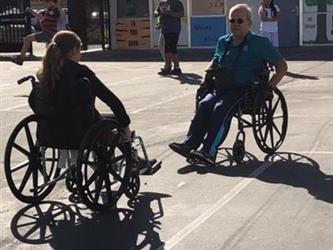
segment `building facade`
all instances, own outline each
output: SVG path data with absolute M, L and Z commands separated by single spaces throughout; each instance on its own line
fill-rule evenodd
M 333 45 L 333 0 L 275 0 L 275 4 L 279 6 L 281 10 L 281 17 L 279 21 L 279 38 L 281 47 L 317 46 L 322 45 Z M 179 46 L 187 48 L 197 48 L 214 47 L 218 37 L 228 32 L 229 28 L 227 17 L 229 9 L 236 3 L 248 3 L 252 8 L 254 21 L 252 30 L 259 34 L 260 19 L 258 15 L 258 10 L 261 0 L 245 0 L 241 1 L 233 0 L 181 0 L 185 9 L 185 15 L 182 19 L 182 30 L 180 35 Z M 111 12 L 111 19 L 112 49 L 130 49 L 153 48 L 157 46 L 159 33 L 160 31 L 155 29 L 156 19 L 153 15 L 154 10 L 161 0 L 110 0 Z
M 110 42 L 112 49 L 138 49 L 153 48 L 157 46 L 160 31 L 155 29 L 156 19 L 152 14 L 161 0 L 92 0 L 94 1 L 82 0 L 88 2 L 86 11 L 89 43 L 99 39 L 96 37 L 100 35 L 100 31 L 96 32 L 98 24 L 104 23 L 104 32 L 110 35 L 104 39 L 106 44 Z M 281 8 L 281 17 L 279 21 L 279 40 L 280 47 L 289 47 L 310 46 L 333 45 L 333 0 L 275 0 L 274 2 Z M 230 8 L 237 3 L 246 3 L 250 5 L 253 11 L 253 17 L 254 21 L 252 30 L 259 34 L 260 19 L 257 12 L 262 0 L 181 0 L 185 9 L 185 15 L 182 19 L 182 30 L 180 35 L 179 46 L 186 48 L 199 48 L 214 47 L 219 36 L 227 33 L 229 29 L 229 25 L 227 21 L 227 16 Z M 104 20 L 98 20 L 93 16 L 100 10 L 97 6 L 106 6 L 110 9 L 104 9 L 103 14 Z M 41 7 L 39 0 L 31 0 L 31 5 L 36 8 Z M 67 7 L 67 0 L 64 0 L 64 7 Z M 92 21 L 96 25 L 91 25 Z M 107 12 L 108 18 L 105 18 Z

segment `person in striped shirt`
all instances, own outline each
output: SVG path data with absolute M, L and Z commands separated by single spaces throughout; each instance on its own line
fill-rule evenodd
M 27 36 L 23 40 L 23 45 L 21 50 L 20 55 L 14 57 L 12 62 L 18 65 L 23 65 L 25 55 L 28 51 L 33 41 L 46 43 L 50 42 L 54 35 L 57 31 L 57 23 L 60 16 L 60 11 L 56 4 L 57 4 L 57 0 L 40 0 L 45 3 L 47 7 L 42 13 L 38 13 L 32 10 L 29 6 L 25 11 L 31 14 L 37 18 L 40 24 L 41 28 L 40 32 L 33 33 Z

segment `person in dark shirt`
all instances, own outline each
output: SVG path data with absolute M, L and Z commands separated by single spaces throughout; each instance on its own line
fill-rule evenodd
M 165 76 L 170 74 L 175 75 L 180 75 L 182 72 L 179 65 L 179 61 L 177 47 L 178 42 L 181 29 L 181 19 L 184 15 L 184 7 L 181 1 L 177 0 L 167 0 L 165 1 L 161 1 L 158 7 L 153 14 L 157 17 L 161 16 L 160 17 L 161 31 L 164 37 L 165 45 L 165 65 L 158 74 Z M 172 62 L 174 67 L 172 68 Z
M 29 6 L 25 11 L 31 14 L 37 18 L 40 24 L 42 31 L 30 34 L 23 39 L 23 45 L 21 50 L 20 55 L 13 57 L 12 62 L 18 65 L 23 65 L 25 55 L 28 51 L 33 41 L 39 42 L 46 43 L 50 42 L 53 36 L 57 31 L 57 23 L 60 16 L 60 12 L 57 6 L 57 0 L 41 0 L 48 6 L 42 13 L 38 13 L 32 10 Z
M 97 110 L 95 106 L 95 101 L 96 97 L 110 107 L 121 129 L 124 147 L 128 154 L 130 149 L 131 133 L 129 126 L 130 119 L 120 99 L 101 82 L 92 70 L 86 66 L 79 63 L 81 55 L 80 51 L 81 41 L 79 37 L 72 31 L 59 31 L 53 38 L 47 49 L 46 53 L 43 59 L 43 66 L 37 73 L 37 77 L 39 81 L 30 95 L 29 100 L 29 104 L 36 114 L 43 115 L 55 121 L 48 124 L 48 133 L 47 138 L 54 147 L 65 149 L 78 149 L 80 142 L 90 126 L 103 117 Z M 81 84 L 80 79 L 87 79 L 89 83 L 89 96 L 83 96 L 77 83 Z M 85 100 L 78 103 L 81 108 L 77 113 L 78 105 L 75 100 Z

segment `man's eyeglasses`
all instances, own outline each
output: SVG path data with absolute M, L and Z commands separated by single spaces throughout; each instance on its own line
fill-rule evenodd
M 232 24 L 236 22 L 238 23 L 236 24 L 242 24 L 246 21 L 243 19 L 229 19 L 229 22 Z

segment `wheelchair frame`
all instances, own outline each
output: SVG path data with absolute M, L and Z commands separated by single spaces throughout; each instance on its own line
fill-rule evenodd
M 39 203 L 51 192 L 57 182 L 66 178 L 66 186 L 68 190 L 79 194 L 82 201 L 90 208 L 94 210 L 106 210 L 113 207 L 122 195 L 124 194 L 131 199 L 135 198 L 139 191 L 140 185 L 139 173 L 153 174 L 154 169 L 162 162 L 150 161 L 147 154 L 142 138 L 133 133 L 131 145 L 132 158 L 138 158 L 138 150 L 142 151 L 145 163 L 145 167 L 138 172 L 134 172 L 126 166 L 126 157 L 121 140 L 121 133 L 116 121 L 113 119 L 103 119 L 98 121 L 89 128 L 84 137 L 78 150 L 78 156 L 75 165 L 69 166 L 62 172 L 59 163 L 59 149 L 45 146 L 39 144 L 37 136 L 37 128 L 38 124 L 44 117 L 34 114 L 26 117 L 18 123 L 12 132 L 6 145 L 4 161 L 5 173 L 8 185 L 14 196 L 21 201 L 27 203 Z M 19 80 L 18 85 L 30 79 L 33 88 L 36 84 L 36 79 L 32 76 L 28 76 Z M 112 133 L 111 141 L 104 139 Z M 21 144 L 23 141 L 27 142 L 27 146 Z M 15 164 L 18 158 L 20 163 Z M 14 153 L 18 154 L 15 159 Z
M 288 120 L 288 111 L 285 99 L 281 91 L 276 87 L 273 88 L 268 85 L 269 74 L 273 69 L 265 66 L 264 72 L 259 81 L 254 83 L 253 87 L 245 95 L 245 97 L 238 106 L 238 111 L 233 116 L 238 120 L 238 132 L 232 150 L 233 154 L 233 158 L 236 163 L 241 163 L 243 160 L 246 152 L 245 147 L 245 135 L 244 128 L 252 128 L 257 146 L 265 153 L 270 154 L 274 154 L 282 144 L 287 134 Z M 203 92 L 199 87 L 196 97 L 196 107 L 198 106 L 198 102 L 202 99 L 201 93 L 207 94 L 207 92 Z M 245 114 L 251 116 L 252 121 L 241 117 Z M 280 124 L 276 124 L 275 120 L 279 119 L 282 118 L 282 122 Z

